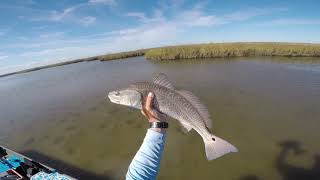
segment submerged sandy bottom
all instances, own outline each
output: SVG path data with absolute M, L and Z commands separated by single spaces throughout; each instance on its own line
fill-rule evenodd
M 10 147 L 39 160 L 49 160 L 48 164 L 69 174 L 85 178 L 118 179 L 124 177 L 127 167 L 142 142 L 147 126 L 145 121 L 138 111 L 110 103 L 105 97 L 108 91 L 125 86 L 133 82 L 149 80 L 158 72 L 166 73 L 177 89 L 185 89 L 193 92 L 207 105 L 213 120 L 213 132 L 236 146 L 241 152 L 227 155 L 219 159 L 209 162 L 205 158 L 204 147 L 201 137 L 193 131 L 186 135 L 181 131 L 177 122 L 172 122 L 167 137 L 167 142 L 158 179 L 291 179 L 296 176 L 302 179 L 320 178 L 319 174 L 320 134 L 318 130 L 320 123 L 320 76 L 318 59 L 313 59 L 312 64 L 286 60 L 250 58 L 171 62 L 156 63 L 147 61 L 140 57 L 117 61 L 81 63 L 2 78 L 0 80 L 0 142 Z

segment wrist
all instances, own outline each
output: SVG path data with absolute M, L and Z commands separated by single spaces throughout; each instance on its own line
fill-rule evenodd
M 150 118 L 148 121 L 149 123 L 158 122 L 166 122 L 166 121 L 159 119 L 154 118 Z
M 164 134 L 166 133 L 166 129 L 164 128 L 149 128 L 150 130 Z
M 151 130 L 161 133 L 165 133 L 167 128 L 169 127 L 168 123 L 163 121 L 164 122 L 160 122 L 160 121 L 158 122 L 149 122 L 149 126 L 150 130 Z

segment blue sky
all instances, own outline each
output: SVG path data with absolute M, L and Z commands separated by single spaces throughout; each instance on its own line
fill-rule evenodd
M 148 0 L 77 0 L 61 0 L 57 1 L 33 0 L 0 0 L 0 74 L 31 67 L 65 61 L 71 59 L 107 53 L 114 52 L 167 45 L 189 43 L 216 42 L 257 41 L 311 42 L 320 43 L 320 0 L 272 0 L 214 0 L 210 1 L 182 0 L 160 0 L 156 1 Z

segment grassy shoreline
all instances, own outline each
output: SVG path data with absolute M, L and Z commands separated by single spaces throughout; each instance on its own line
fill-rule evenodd
M 79 59 L 63 62 L 48 65 L 40 66 L 36 67 L 22 70 L 9 73 L 4 74 L 0 74 L 0 78 L 12 75 L 26 73 L 43 69 L 51 68 L 65 65 L 79 63 L 81 62 L 92 61 L 98 60 L 98 56 L 96 56 L 92 57 Z
M 98 60 L 103 61 L 107 61 L 112 60 L 121 59 L 139 56 L 143 56 L 147 50 L 148 49 L 142 49 L 140 50 L 131 51 L 125 52 L 115 53 L 98 56 L 96 56 L 85 58 L 77 59 L 69 61 L 62 62 L 48 65 L 40 66 L 23 70 L 13 72 L 4 74 L 0 74 L 0 78 L 12 75 L 25 73 L 39 70 L 44 69 L 56 67 L 66 65 L 78 63 L 83 62 L 96 61 Z
M 190 59 L 224 58 L 225 57 L 240 57 L 263 56 L 270 56 L 293 57 L 320 57 L 320 44 L 294 43 L 253 43 L 214 43 L 202 44 L 182 45 L 161 47 L 157 48 L 143 49 L 131 51 L 115 53 L 79 59 L 48 65 L 31 68 L 14 72 L 4 74 L 0 74 L 0 77 L 2 77 L 34 71 L 76 63 L 100 60 L 101 61 L 106 61 L 140 56 L 144 56 L 148 59 L 153 60 L 167 60 Z
M 151 49 L 142 49 L 138 50 L 131 51 L 116 53 L 108 54 L 100 56 L 98 56 L 98 59 L 101 61 L 106 61 L 111 60 L 122 59 L 131 57 L 144 56 L 146 52 L 150 50 Z
M 305 44 L 281 43 L 211 43 L 207 44 L 199 44 L 191 45 L 171 46 L 152 49 L 146 52 L 145 56 L 147 59 L 158 60 L 166 60 L 189 59 L 217 58 L 230 57 L 241 57 L 264 56 L 271 56 L 294 57 L 320 57 L 320 44 Z

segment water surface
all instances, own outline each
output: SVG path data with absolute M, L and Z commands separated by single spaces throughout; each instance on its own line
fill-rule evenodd
M 149 80 L 157 73 L 162 72 L 167 74 L 177 89 L 187 89 L 197 95 L 208 108 L 213 120 L 213 132 L 236 146 L 240 151 L 209 162 L 205 158 L 204 147 L 201 137 L 193 131 L 187 134 L 182 133 L 177 122 L 172 122 L 169 130 L 164 154 L 158 179 L 292 179 L 298 177 L 302 179 L 320 179 L 320 145 L 319 141 L 320 113 L 320 59 L 313 58 L 306 60 L 299 58 L 248 58 L 180 61 L 176 62 L 159 62 L 147 61 L 141 57 L 124 60 L 101 62 L 97 61 L 80 63 L 1 78 L 0 83 L 0 143 L 36 158 L 45 157 L 52 160 L 49 164 L 59 169 L 57 161 L 62 162 L 66 165 L 84 170 L 104 178 L 118 179 L 123 177 L 132 158 L 142 142 L 147 126 L 146 120 L 136 110 L 110 103 L 105 97 L 108 91 L 126 86 L 132 82 Z

